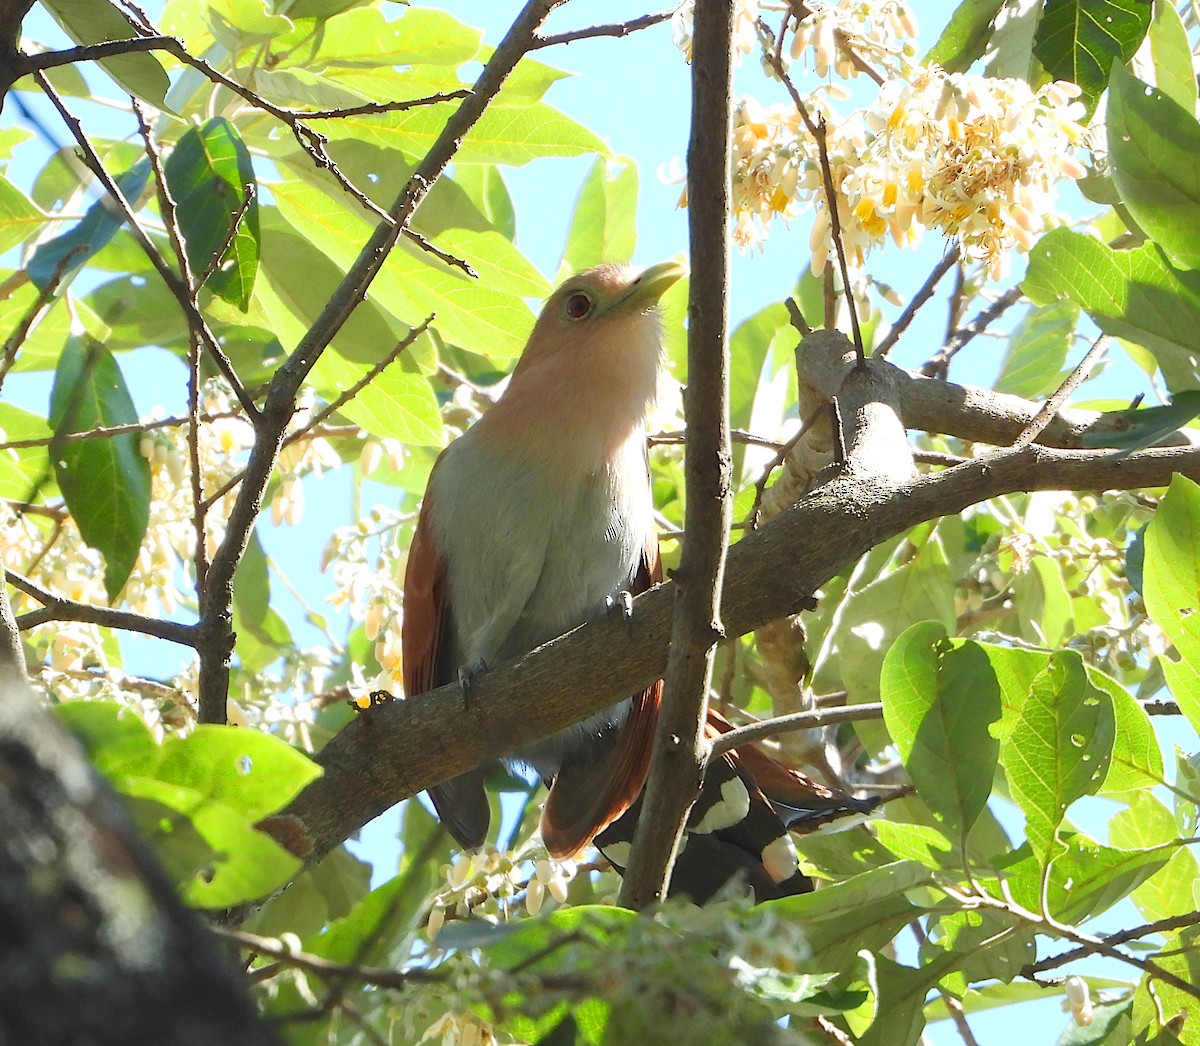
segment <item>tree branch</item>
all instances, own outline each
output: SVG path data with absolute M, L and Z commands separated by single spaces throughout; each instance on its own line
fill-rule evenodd
M 728 315 L 731 118 L 733 5 L 723 0 L 696 0 L 692 68 L 692 126 L 687 160 L 690 256 L 698 263 L 690 281 L 688 316 L 688 380 L 684 395 L 687 441 L 685 461 L 686 535 L 675 579 L 675 606 L 669 658 L 649 777 L 619 898 L 621 905 L 638 910 L 665 898 L 679 842 L 708 760 L 705 733 L 707 698 L 716 643 L 723 637 L 720 604 L 731 512 L 731 452 L 729 410 Z
M 742 726 L 723 734 L 712 742 L 709 758 L 710 762 L 726 752 L 746 744 L 770 738 L 786 732 L 825 727 L 841 723 L 883 718 L 883 707 L 880 702 L 867 704 L 825 708 L 779 716 Z
M 16 620 L 19 629 L 24 630 L 52 621 L 78 621 L 106 627 L 136 632 L 185 646 L 196 647 L 198 639 L 197 626 L 174 622 L 136 613 L 82 603 L 60 597 L 42 588 L 31 580 L 10 570 L 6 573 L 8 582 L 43 604 L 43 608 L 20 615 Z
M 547 36 L 537 35 L 530 49 L 534 50 L 561 44 L 568 44 L 579 40 L 606 37 L 622 38 L 634 32 L 668 21 L 676 12 L 671 10 L 644 15 L 625 22 L 599 25 Z

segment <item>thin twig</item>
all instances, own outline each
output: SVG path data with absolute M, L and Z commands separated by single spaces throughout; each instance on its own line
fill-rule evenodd
M 912 322 L 920 308 L 932 297 L 937 285 L 950 268 L 957 264 L 960 254 L 957 242 L 943 257 L 911 300 L 875 350 L 873 355 L 884 358 Z
M 234 242 L 242 222 L 256 198 L 257 192 L 255 184 L 250 181 L 243 185 L 241 202 L 236 211 L 232 214 L 226 236 L 221 246 L 214 254 L 208 265 L 197 281 L 197 288 L 204 286 L 218 269 L 222 260 Z
M 465 259 L 461 259 L 438 247 L 416 230 L 409 228 L 404 228 L 404 235 L 409 241 L 414 243 L 423 250 L 434 255 L 450 266 L 459 268 L 472 278 L 478 278 L 478 273 Z
M 756 435 L 745 430 L 733 429 L 730 434 L 732 443 L 764 448 L 778 451 L 783 445 L 777 441 Z M 647 441 L 649 446 L 670 445 L 684 445 L 687 441 L 686 431 L 666 431 L 650 435 Z
M 228 928 L 213 926 L 213 932 L 245 949 L 273 958 L 283 965 L 310 972 L 324 978 L 350 979 L 361 985 L 392 989 L 404 989 L 415 983 L 439 983 L 445 980 L 444 975 L 434 971 L 420 968 L 403 970 L 339 963 L 314 954 L 291 950 L 278 940 Z
M 792 81 L 783 62 L 781 54 L 774 45 L 769 28 L 760 18 L 757 23 L 761 33 L 765 35 L 764 53 L 776 74 L 787 89 L 803 122 L 817 144 L 826 206 L 830 221 L 830 227 L 843 284 L 843 289 L 850 315 L 853 340 L 860 368 L 865 364 L 865 354 L 856 304 L 852 293 L 849 269 L 842 237 L 837 200 L 827 148 L 827 123 L 823 114 L 819 113 L 814 121 L 799 92 Z
M 9 583 L 43 604 L 43 608 L 20 615 L 17 619 L 18 628 L 24 630 L 52 621 L 75 621 L 94 624 L 104 627 L 136 632 L 193 648 L 197 645 L 198 633 L 196 626 L 169 621 L 136 613 L 82 603 L 61 597 L 41 587 L 27 577 L 9 570 L 6 575 Z
M 927 377 L 945 378 L 950 362 L 957 353 L 977 335 L 985 330 L 1010 307 L 1018 302 L 1023 295 L 1019 284 L 1006 291 L 992 303 L 984 308 L 967 324 L 959 329 L 948 338 L 944 346 L 930 359 L 921 366 L 919 373 Z
M 105 427 L 99 427 L 75 433 L 65 433 L 58 437 L 50 436 L 0 442 L 0 451 L 15 449 L 26 449 L 97 439 L 106 439 L 129 433 L 143 433 L 159 429 L 180 427 L 190 423 L 190 419 L 185 417 L 171 417 L 164 419 L 137 422 Z M 241 411 L 221 411 L 202 415 L 202 420 L 208 422 L 223 419 L 241 417 Z
M 52 275 L 18 323 L 12 334 L 7 338 L 0 352 L 0 388 L 15 362 L 18 351 L 24 343 L 37 319 L 53 299 L 60 284 L 75 257 L 89 249 L 88 245 L 80 244 L 64 254 L 59 260 Z
M 1093 936 L 1052 918 L 1028 910 L 1010 900 L 1003 900 L 987 894 L 972 893 L 966 894 L 947 887 L 946 892 L 966 908 L 985 907 L 1002 911 L 1022 921 L 1041 928 L 1042 932 L 1056 934 L 1082 946 L 1088 954 L 1099 954 L 1128 964 L 1194 998 L 1200 1000 L 1200 985 L 1194 984 L 1170 971 L 1151 959 L 1138 957 L 1122 951 L 1107 939 Z
M 918 463 L 936 465 L 946 467 L 952 467 L 970 460 L 966 457 L 941 452 L 913 449 L 913 460 Z
M 1027 446 L 1037 438 L 1051 421 L 1059 409 L 1071 395 L 1087 378 L 1095 365 L 1107 350 L 1109 336 L 1102 333 L 1096 340 L 1080 362 L 1054 393 L 1045 401 L 1039 411 L 1022 431 L 1012 445 L 1015 449 Z
M 732 749 L 781 734 L 806 729 L 814 729 L 846 722 L 880 719 L 883 715 L 882 703 L 869 703 L 858 705 L 826 708 L 789 714 L 749 724 L 725 733 L 713 741 L 709 759 L 710 763 Z
M 225 242 L 212 260 L 205 273 L 198 278 L 192 269 L 183 234 L 178 219 L 177 206 L 166 177 L 158 148 L 153 139 L 151 128 L 143 109 L 136 99 L 131 100 L 147 157 L 151 165 L 160 207 L 160 214 L 177 259 L 183 284 L 187 289 L 191 309 L 199 315 L 198 291 L 200 287 L 219 263 L 236 233 L 238 225 L 252 198 L 252 186 L 246 185 L 248 190 L 238 211 L 233 215 Z M 200 362 L 201 340 L 196 327 L 188 325 L 188 400 L 189 422 L 187 437 L 192 502 L 194 583 L 197 599 L 201 599 L 208 568 L 206 533 L 206 507 L 203 496 L 199 446 L 200 432 Z
M 812 329 L 808 324 L 799 306 L 793 297 L 789 296 L 783 301 L 788 311 L 791 324 L 800 334 L 802 338 L 807 336 L 812 333 Z
M 436 318 L 436 314 L 431 313 L 424 321 L 412 329 L 381 359 L 361 378 L 350 387 L 342 392 L 331 402 L 315 415 L 307 425 L 286 437 L 280 447 L 286 447 L 299 440 L 305 438 L 332 415 L 343 407 L 378 377 L 408 349 L 419 337 L 425 333 Z
M 568 44 L 579 40 L 603 37 L 622 38 L 632 33 L 667 21 L 674 15 L 675 9 L 644 15 L 625 22 L 600 25 L 546 36 L 536 35 L 530 51 L 561 44 Z
M 772 461 L 767 464 L 755 484 L 755 496 L 750 510 L 743 523 L 752 528 L 757 527 L 760 521 L 760 513 L 768 482 L 776 469 L 783 465 L 799 443 L 810 430 L 820 417 L 820 413 L 815 413 L 804 420 L 798 431 L 778 449 Z
M 1200 923 L 1200 911 L 1193 911 L 1188 913 L 1169 917 L 1150 923 L 1104 935 L 1102 939 L 1106 944 L 1113 946 L 1141 939 L 1151 935 L 1194 925 Z M 1085 944 L 1069 950 L 1024 966 L 1021 971 L 1022 976 L 1033 978 L 1037 975 L 1048 970 L 1054 969 L 1094 954 L 1094 949 L 1089 945 Z
M 130 203 L 105 167 L 84 132 L 80 121 L 70 113 L 42 72 L 35 72 L 35 79 L 75 138 L 83 154 L 84 161 L 102 183 L 109 195 L 117 205 L 135 238 L 182 308 L 190 329 L 195 329 L 202 339 L 206 352 L 213 358 L 246 412 L 253 420 L 260 412 L 248 395 L 231 363 L 191 299 L 189 289 L 172 269 L 138 222 Z

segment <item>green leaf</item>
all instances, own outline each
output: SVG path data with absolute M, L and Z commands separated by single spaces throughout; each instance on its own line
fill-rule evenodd
M 108 0 L 44 0 L 44 5 L 65 32 L 76 44 L 85 45 L 132 38 L 137 36 L 126 17 Z M 164 98 L 171 84 L 167 74 L 152 52 L 136 52 L 101 59 L 99 64 L 127 93 L 135 95 L 159 109 L 171 111 Z
M 1162 440 L 1187 424 L 1200 413 L 1200 390 L 1185 390 L 1173 395 L 1169 406 L 1138 409 L 1131 409 L 1109 412 L 1108 417 L 1119 419 L 1126 427 L 1120 431 L 1083 434 L 1082 444 L 1086 447 L 1111 447 L 1129 452 L 1158 444 Z
M 1192 49 L 1183 23 L 1171 0 L 1158 0 L 1154 6 L 1154 15 L 1148 34 L 1156 85 L 1160 90 L 1188 112 L 1193 112 L 1197 101 L 1197 82 L 1193 66 Z
M 1001 366 L 1001 372 L 994 386 L 996 391 L 1032 399 L 1051 393 L 1061 382 L 1063 366 L 1072 343 L 1079 316 L 1079 306 L 1069 300 L 1029 310 L 1011 334 Z
M 1091 684 L 1108 693 L 1113 703 L 1115 719 L 1115 735 L 1111 762 L 1101 790 L 1102 794 L 1113 794 L 1157 786 L 1163 782 L 1164 769 L 1161 749 L 1150 719 L 1143 706 L 1115 680 L 1107 676 L 1097 668 L 1089 664 L 1085 667 Z
M 290 55 L 290 62 L 317 67 L 327 63 L 331 66 L 388 66 L 424 64 L 458 66 L 476 57 L 482 38 L 481 32 L 465 25 L 445 11 L 411 8 L 398 18 L 388 18 L 380 8 L 371 7 L 351 10 L 328 19 L 319 33 L 319 45 L 314 53 L 308 47 L 296 48 Z M 287 13 L 292 17 L 298 17 L 293 10 Z
M 164 176 L 176 204 L 176 214 L 184 239 L 190 268 L 195 279 L 212 270 L 207 284 L 216 294 L 245 312 L 249 305 L 259 258 L 259 205 L 255 196 L 233 230 L 233 222 L 256 183 L 250 155 L 233 124 L 221 116 L 184 132 L 164 164 Z
M 559 272 L 561 278 L 602 263 L 624 263 L 632 259 L 636 242 L 636 215 L 638 191 L 638 170 L 635 162 L 627 157 L 612 161 L 599 157 L 593 164 L 580 193 L 567 237 Z
M 208 0 L 202 11 L 207 24 L 216 41 L 235 55 L 252 46 L 264 43 L 288 34 L 293 24 L 289 19 L 272 12 L 264 0 Z
M 941 985 L 957 995 L 965 992 L 971 983 L 993 979 L 1010 983 L 1029 962 L 1036 958 L 1035 933 L 1033 927 L 1014 926 L 1011 916 L 999 911 L 961 910 L 935 915 L 930 918 L 928 940 L 920 948 L 921 963 L 932 961 L 948 951 L 957 958 L 953 969 L 941 978 Z
M 913 1046 L 920 1041 L 925 1026 L 924 1001 L 929 991 L 958 960 L 953 954 L 944 954 L 917 969 L 900 964 L 884 956 L 863 951 L 856 966 L 871 988 L 875 1004 L 875 1018 L 865 1032 L 856 1039 L 860 1046 Z
M 322 773 L 320 768 L 308 758 L 279 738 L 256 730 L 222 725 L 200 724 L 187 737 L 171 737 L 162 745 L 162 758 L 156 776 L 163 781 L 195 790 L 219 802 L 226 803 L 244 819 L 253 822 L 279 810 Z
M 434 188 L 450 184 L 457 184 L 469 197 L 491 225 L 505 238 L 511 241 L 516 237 L 516 220 L 514 204 L 498 168 L 491 165 L 467 165 L 456 171 L 453 179 L 440 178 Z M 428 198 L 418 213 L 418 223 L 424 221 L 430 201 Z
M 1082 834 L 1062 832 L 1061 851 L 1052 864 L 1047 889 L 1047 906 L 1051 914 L 1065 923 L 1078 923 L 1109 910 L 1150 878 L 1167 863 L 1171 852 L 1162 848 L 1124 849 L 1103 845 Z M 1043 867 L 1038 857 L 1030 855 L 1005 869 L 1005 879 L 1016 901 L 1031 910 L 1040 910 Z
M 1044 11 L 1035 36 L 1034 53 L 1052 78 L 1068 80 L 1082 88 L 1089 115 L 1093 111 L 1108 82 L 1110 69 L 1128 61 L 1138 49 L 1150 25 L 1151 5 L 1144 0 L 1046 0 Z
M 1165 865 L 1133 892 L 1132 899 L 1144 919 L 1154 921 L 1183 914 L 1195 907 L 1191 889 L 1200 874 L 1196 858 L 1179 837 L 1180 831 L 1170 810 L 1149 792 L 1141 792 L 1129 797 L 1129 805 L 1117 813 L 1109 822 L 1109 837 L 1112 844 L 1127 850 L 1146 850 L 1166 844 L 1178 843 L 1178 849 L 1164 851 Z
M 893 644 L 885 657 L 880 683 L 886 724 L 911 779 L 947 836 L 961 844 L 989 799 L 1000 745 L 988 729 L 1001 715 L 1000 689 L 985 653 L 974 642 L 953 646 L 940 622 L 925 622 L 909 628 Z
M 1006 741 L 1002 745 L 1002 754 L 1014 798 L 1026 815 L 1028 840 L 1043 867 L 1054 854 L 1056 832 L 1069 806 L 1078 798 L 1098 791 L 1108 770 L 1115 732 L 1114 712 L 1108 694 L 1091 684 L 1080 655 L 1070 650 L 1053 653 L 1046 668 L 1035 677 L 1028 696 Z
M 998 726 L 997 735 L 1002 743 L 1010 736 L 1035 680 L 1049 665 L 1050 655 L 1044 652 L 982 643 L 978 644 L 987 655 L 1000 688 L 1003 708 L 1003 716 Z
M 1185 269 L 1200 268 L 1200 165 L 1194 161 L 1200 153 L 1200 125 L 1193 114 L 1162 92 L 1141 82 L 1119 65 L 1113 65 L 1106 115 L 1111 176 L 1129 212 L 1141 228 L 1160 245 L 1175 266 Z
M 6 252 L 23 242 L 43 225 L 47 216 L 39 207 L 6 178 L 0 178 L 0 253 Z
M 60 490 L 85 542 L 105 556 L 105 587 L 110 600 L 115 600 L 131 573 L 148 526 L 151 489 L 150 467 L 139 451 L 137 434 L 126 433 L 108 438 L 56 443 L 50 450 Z M 57 442 L 69 434 L 93 429 L 135 423 L 138 419 L 126 385 L 114 357 L 96 341 L 71 337 L 65 344 L 55 374 L 50 403 L 50 418 Z
M 25 268 L 29 277 L 38 288 L 44 290 L 57 273 L 61 278 L 76 270 L 110 241 L 123 224 L 124 218 L 114 208 L 110 200 L 106 196 L 90 206 L 82 218 L 67 231 L 38 245 Z M 149 160 L 144 158 L 114 179 L 124 197 L 134 206 L 146 187 L 151 171 Z
M 811 955 L 800 965 L 805 972 L 841 972 L 852 962 L 860 949 L 883 947 L 900 929 L 922 913 L 922 909 L 907 898 L 905 892 L 931 882 L 931 871 L 917 862 L 902 861 L 863 872 L 845 881 L 829 885 L 816 892 L 769 902 L 763 905 L 783 919 L 794 920 L 804 926 Z
M 415 326 L 431 313 L 437 313 L 436 329 L 446 340 L 494 360 L 507 360 L 519 354 L 532 327 L 532 315 L 519 295 L 485 286 L 456 270 L 452 271 L 422 252 L 419 258 L 403 250 L 393 251 L 372 285 L 371 299 L 406 325 Z M 305 253 L 310 269 L 326 269 L 333 273 L 352 264 L 370 231 L 367 223 L 324 194 L 294 181 L 286 180 L 271 187 L 281 217 L 321 250 L 309 248 Z M 293 302 L 302 317 L 326 299 L 310 281 L 314 273 L 304 276 L 294 271 L 293 257 L 264 250 L 264 264 L 272 281 L 294 288 Z M 347 338 L 335 342 L 346 357 L 375 363 L 382 343 L 390 347 L 394 340 Z M 269 222 L 270 210 L 264 216 L 264 236 L 285 222 Z M 332 281 L 322 276 L 323 285 Z
M 921 824 L 914 824 L 872 819 L 869 829 L 883 846 L 897 858 L 916 861 L 932 869 L 956 868 L 960 862 L 947 835 L 936 828 Z
M 456 164 L 491 163 L 519 166 L 539 158 L 554 156 L 577 156 L 592 153 L 608 156 L 609 151 L 602 140 L 580 123 L 543 101 L 517 107 L 491 106 L 465 138 L 455 157 Z M 331 138 L 354 137 L 399 149 L 414 161 L 423 157 L 441 132 L 451 109 L 447 103 L 420 107 L 404 112 L 364 118 L 352 117 L 337 121 L 329 130 Z
M 941 621 L 949 630 L 955 623 L 953 587 L 944 553 L 936 539 L 922 544 L 915 558 L 864 586 L 850 596 L 843 611 L 836 637 L 844 686 L 854 695 L 854 700 L 876 700 L 885 653 L 900 634 L 915 623 L 930 620 Z
M 90 760 L 97 770 L 114 783 L 126 775 L 150 776 L 160 761 L 161 751 L 152 734 L 141 718 L 131 710 L 114 702 L 76 700 L 65 702 L 54 707 L 60 719 L 82 744 Z
M 1062 228 L 1044 235 L 1030 255 L 1030 263 L 1022 288 L 1034 303 L 1045 304 L 1069 298 L 1082 306 L 1105 333 L 1135 342 L 1153 352 L 1171 391 L 1197 387 L 1197 355 L 1195 333 L 1200 327 L 1200 273 L 1173 268 L 1155 243 L 1149 242 L 1128 251 L 1116 251 L 1086 235 Z
M 983 74 L 990 77 L 1014 77 L 1031 82 L 1043 75 L 1039 64 L 1034 57 L 1033 50 L 1036 33 L 1043 14 L 1042 3 L 1030 3 L 1025 0 L 1004 0 L 1001 12 L 997 15 L 987 46 L 987 59 Z
M 934 45 L 922 60 L 922 65 L 938 64 L 948 72 L 963 72 L 986 51 L 994 29 L 994 20 L 1004 6 L 1005 0 L 963 0 L 957 7 Z
M 24 500 L 35 487 L 40 487 L 43 496 L 51 496 L 53 485 L 49 480 L 51 468 L 46 446 L 6 451 L 5 467 L 0 470 L 0 496 L 16 501 Z M 52 432 L 44 418 L 8 403 L 0 402 L 0 429 L 5 440 L 50 439 Z
M 444 428 L 437 403 L 428 380 L 422 375 L 404 371 L 397 362 L 388 368 L 338 411 L 373 436 L 394 438 L 411 445 L 441 447 L 445 441 Z M 347 359 L 337 352 L 325 352 L 313 371 L 311 381 L 322 394 L 331 397 L 336 391 L 352 387 L 370 368 Z
M 1145 536 L 1144 597 L 1149 615 L 1175 646 L 1175 655 L 1160 658 L 1168 684 L 1180 708 L 1194 729 L 1200 730 L 1200 486 L 1177 474 L 1147 527 Z
M 239 564 L 234 579 L 233 627 L 237 638 L 236 652 L 241 666 L 249 672 L 261 672 L 285 653 L 293 638 L 285 621 L 270 605 L 269 564 L 257 532 L 252 530 L 245 553 Z
M 1200 1040 L 1200 1030 L 1192 1018 L 1196 1005 L 1195 995 L 1148 975 L 1139 980 L 1134 994 L 1133 1015 L 1135 1042 L 1164 1046 L 1177 1042 L 1187 1046 L 1195 1046 Z M 1200 928 L 1193 925 L 1165 936 L 1161 952 L 1153 957 L 1158 965 L 1190 985 L 1200 984 Z M 1174 1032 L 1162 1030 L 1165 1023 Z
M 1018 622 L 1023 637 L 1030 642 L 1041 646 L 1054 647 L 1075 633 L 1071 601 L 1058 564 L 1047 556 L 1037 555 L 1031 559 L 1028 570 L 1018 576 L 1013 584 L 1014 604 L 1018 611 Z

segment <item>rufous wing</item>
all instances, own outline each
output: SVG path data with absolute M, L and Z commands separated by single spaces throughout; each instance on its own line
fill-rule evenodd
M 435 510 L 431 482 L 422 505 L 410 548 L 405 575 L 402 632 L 402 654 L 405 692 L 408 699 L 455 679 L 456 666 L 449 664 L 450 646 L 447 636 L 451 621 L 445 564 L 437 549 L 432 523 Z M 490 821 L 490 809 L 484 785 L 485 768 L 478 768 L 429 789 L 428 793 L 440 818 L 457 842 L 466 849 L 478 849 L 486 839 Z
M 541 816 L 541 834 L 547 850 L 558 859 L 570 858 L 590 844 L 595 836 L 623 814 L 641 793 L 648 774 L 663 685 L 660 680 L 631 698 L 630 711 L 620 731 L 599 743 L 589 758 L 566 760 L 553 782 Z M 630 586 L 631 594 L 637 595 L 663 580 L 656 537 L 652 535 L 646 546 L 639 570 Z

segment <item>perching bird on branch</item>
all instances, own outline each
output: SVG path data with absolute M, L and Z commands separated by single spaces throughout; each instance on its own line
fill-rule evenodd
M 645 416 L 654 399 L 661 358 L 659 299 L 685 272 L 681 265 L 670 261 L 642 270 L 606 264 L 568 279 L 546 303 L 503 395 L 469 430 L 442 453 L 431 475 L 407 563 L 402 639 L 405 688 L 409 698 L 459 678 L 467 691 L 473 674 L 516 658 L 661 581 L 646 444 Z M 576 854 L 609 826 L 618 866 L 636 811 L 622 818 L 640 796 L 647 775 L 661 692 L 660 681 L 597 715 L 519 750 L 508 761 L 532 767 L 550 787 L 541 817 L 541 835 L 549 852 L 561 859 Z M 700 901 L 737 873 L 749 880 L 760 897 L 795 892 L 812 887 L 796 870 L 796 857 L 786 831 L 735 753 L 711 767 L 693 818 L 692 833 L 712 834 L 713 854 L 691 842 L 680 857 L 685 873 L 690 851 L 701 855 L 702 867 L 685 876 L 689 894 Z M 429 790 L 440 818 L 463 848 L 476 849 L 485 841 L 491 816 L 481 767 Z M 723 845 L 739 852 L 715 857 Z

